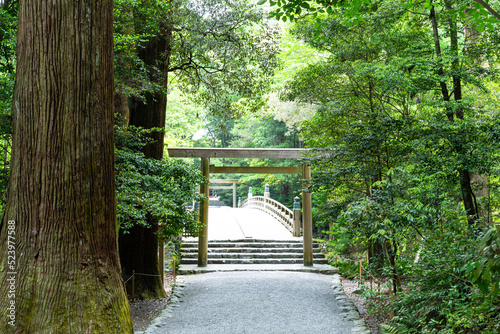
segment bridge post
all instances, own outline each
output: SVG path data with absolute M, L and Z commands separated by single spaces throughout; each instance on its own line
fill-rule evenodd
M 253 187 L 249 187 L 248 195 L 248 199 L 249 198 L 253 197 L 252 188 Z
M 295 237 L 299 237 L 301 236 L 300 225 L 300 199 L 297 195 L 294 199 L 293 210 L 293 236 Z
M 313 266 L 313 249 L 312 226 L 312 198 L 310 192 L 303 191 L 302 197 L 303 203 L 303 242 L 304 248 L 303 252 L 304 266 Z M 303 188 L 307 188 L 310 184 L 311 174 L 310 166 L 303 164 Z
M 207 183 L 200 186 L 200 191 L 205 197 L 200 204 L 200 221 L 202 224 L 198 237 L 198 267 L 207 267 L 208 241 L 208 210 L 209 204 L 208 200 L 209 194 L 209 180 L 210 176 L 209 171 L 209 158 L 201 158 L 201 169 L 203 176 L 207 179 Z

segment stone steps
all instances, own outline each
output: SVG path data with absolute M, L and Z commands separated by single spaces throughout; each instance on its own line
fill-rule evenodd
M 210 241 L 208 244 L 208 264 L 303 264 L 303 243 L 299 240 L 263 240 L 243 239 L 230 241 L 225 240 L 221 241 Z M 181 264 L 186 265 L 197 264 L 198 252 L 198 246 L 196 241 L 185 241 L 182 246 L 181 253 Z M 313 247 L 314 264 L 327 264 L 327 260 L 321 252 L 320 245 L 314 242 Z
M 247 259 L 229 259 L 225 258 L 215 259 L 208 257 L 208 264 L 303 264 L 303 258 L 297 259 L 253 259 L 255 258 Z M 184 259 L 180 264 L 197 264 L 197 259 Z M 327 264 L 327 259 L 320 259 L 314 258 L 313 262 L 316 264 Z
M 228 253 L 251 253 L 255 254 L 262 253 L 282 253 L 286 250 L 286 253 L 303 254 L 303 248 L 285 248 L 287 249 L 281 248 L 238 248 L 240 247 L 232 248 L 212 248 L 211 249 L 209 245 L 209 254 Z M 197 247 L 195 248 L 189 248 L 183 249 L 183 253 L 188 254 L 193 253 L 197 253 Z M 321 250 L 318 248 L 314 248 L 313 251 L 314 254 L 321 254 Z

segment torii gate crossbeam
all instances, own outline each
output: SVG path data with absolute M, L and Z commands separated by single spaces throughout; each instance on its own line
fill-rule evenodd
M 201 170 L 204 177 L 210 180 L 210 158 L 252 158 L 263 159 L 267 158 L 278 159 L 301 159 L 307 150 L 290 148 L 286 149 L 269 148 L 263 149 L 218 148 L 167 148 L 169 157 L 184 158 L 201 158 Z M 302 192 L 303 218 L 303 240 L 304 248 L 303 252 L 304 266 L 313 266 L 312 221 L 312 201 L 311 194 L 307 192 Z M 303 183 L 303 188 L 308 187 L 311 176 L 310 167 L 304 164 L 302 168 L 292 167 L 265 167 L 259 170 L 254 167 L 237 167 L 240 171 L 230 171 L 229 167 L 212 167 L 212 172 L 227 173 L 245 173 L 243 168 L 248 168 L 247 173 L 280 173 L 289 174 L 302 173 Z M 204 201 L 200 205 L 200 220 L 202 223 L 202 228 L 198 237 L 198 267 L 207 267 L 208 247 L 208 202 Z M 200 187 L 200 191 L 208 199 L 209 191 L 209 183 Z

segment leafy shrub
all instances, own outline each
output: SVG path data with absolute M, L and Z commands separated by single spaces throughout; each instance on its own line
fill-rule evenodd
M 419 262 L 413 264 L 411 281 L 409 281 L 407 291 L 399 294 L 394 304 L 396 316 L 386 328 L 386 333 L 498 333 L 499 329 L 498 321 L 500 317 L 500 305 L 491 294 L 483 294 L 476 287 L 470 277 L 471 261 L 474 255 L 476 242 L 465 221 L 450 220 L 442 229 L 437 229 L 425 239 L 424 248 Z M 486 233 L 481 238 L 491 240 L 492 234 Z M 491 279 L 487 285 L 490 289 L 495 284 Z M 485 263 L 483 258 L 474 263 Z M 485 245 L 492 244 L 486 240 Z M 483 267 L 485 273 L 487 265 Z
M 145 158 L 140 150 L 148 141 L 145 130 L 133 127 L 121 128 L 117 127 L 115 139 L 116 144 L 115 157 L 117 204 L 117 214 L 118 226 L 122 234 L 126 233 L 132 227 L 136 225 L 150 226 L 151 221 L 158 222 L 161 228 L 159 232 L 161 237 L 166 239 L 177 236 L 185 230 L 190 233 L 196 232 L 199 226 L 193 211 L 186 210 L 186 206 L 191 204 L 196 200 L 200 200 L 200 194 L 196 192 L 197 185 L 206 182 L 199 171 L 193 166 L 183 161 L 176 159 L 170 159 L 158 160 Z

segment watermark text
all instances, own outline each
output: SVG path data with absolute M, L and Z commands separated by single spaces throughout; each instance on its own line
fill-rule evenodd
M 16 268 L 16 223 L 13 219 L 8 221 L 7 260 L 8 271 L 7 275 L 8 293 L 7 295 L 9 302 L 7 306 L 7 310 L 8 324 L 15 327 L 16 315 L 16 277 L 17 273 Z

